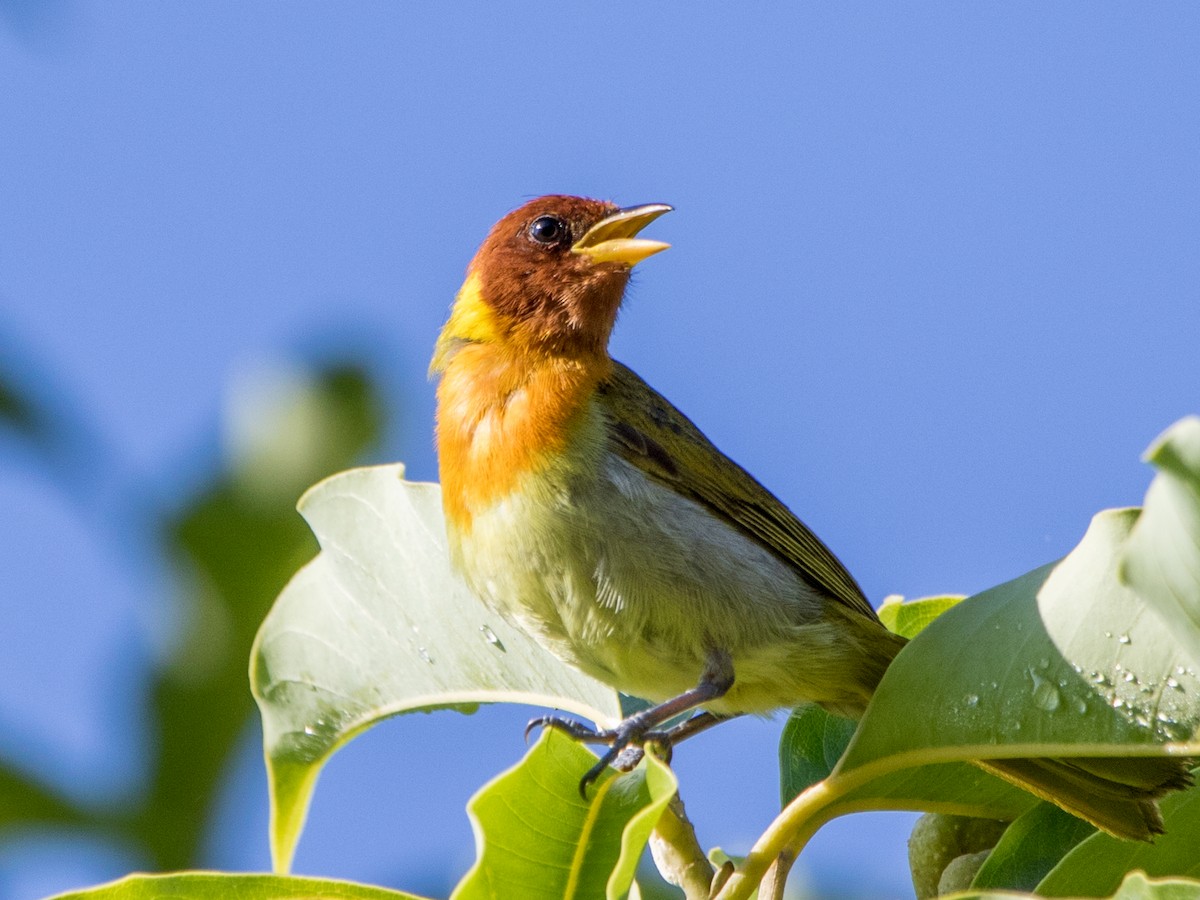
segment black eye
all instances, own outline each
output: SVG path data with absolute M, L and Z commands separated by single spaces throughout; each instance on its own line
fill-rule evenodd
M 562 241 L 568 236 L 568 227 L 563 220 L 555 216 L 546 215 L 537 218 L 529 225 L 528 232 L 531 239 L 537 243 L 545 245 L 551 245 Z

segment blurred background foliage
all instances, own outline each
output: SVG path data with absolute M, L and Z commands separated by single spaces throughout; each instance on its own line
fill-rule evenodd
M 375 459 L 395 419 L 367 353 L 259 369 L 238 382 L 225 412 L 223 452 L 217 470 L 185 496 L 147 503 L 135 484 L 104 518 L 114 526 L 143 529 L 167 566 L 169 591 L 150 601 L 170 606 L 176 634 L 170 650 L 145 672 L 146 683 L 134 689 L 146 696 L 147 780 L 130 794 L 98 803 L 78 799 L 23 769 L 20 759 L 0 759 L 0 844 L 27 835 L 57 837 L 60 851 L 78 837 L 119 844 L 140 869 L 163 871 L 202 867 L 207 862 L 206 842 L 217 817 L 215 809 L 248 729 L 259 730 L 247 678 L 248 655 L 258 626 L 286 581 L 320 549 L 294 505 L 306 487 L 349 466 Z M 53 462 L 66 449 L 52 436 L 73 432 L 23 388 L 23 379 L 0 371 L 0 423 L 4 442 L 23 445 L 60 477 L 73 482 L 81 474 L 61 469 Z M 639 865 L 638 880 L 646 900 L 682 897 L 681 892 L 664 882 L 647 855 Z M 457 872 L 428 872 L 426 880 L 453 885 Z M 67 408 L 60 396 L 49 407 Z
M 237 747 L 256 720 L 246 675 L 250 646 L 259 623 L 286 580 L 317 551 L 315 541 L 294 506 L 307 484 L 373 456 L 389 424 L 387 409 L 366 353 L 347 354 L 258 370 L 234 389 L 225 418 L 226 439 L 217 469 L 195 487 L 161 498 L 133 483 L 105 503 L 105 515 L 88 517 L 95 527 L 139 529 L 166 568 L 165 592 L 150 601 L 171 607 L 161 619 L 174 622 L 172 647 L 145 671 L 145 782 L 128 795 L 97 803 L 75 797 L 30 773 L 21 759 L 0 759 L 0 842 L 30 834 L 87 833 L 106 843 L 118 842 L 139 865 L 158 871 L 198 866 L 218 795 Z M 59 418 L 70 404 L 45 386 L 53 379 L 35 379 L 6 366 L 0 369 L 0 425 L 3 443 L 39 463 L 77 499 L 86 496 L 89 475 L 63 466 L 63 460 L 86 458 L 71 442 L 87 431 Z M 17 355 L 0 356 L 0 367 Z

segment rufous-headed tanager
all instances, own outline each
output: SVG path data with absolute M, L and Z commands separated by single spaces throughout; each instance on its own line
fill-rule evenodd
M 654 204 L 622 209 L 607 201 L 546 195 L 500 218 L 476 254 L 436 346 L 431 372 L 438 374 L 437 445 L 452 563 L 487 606 L 520 626 L 560 659 L 627 694 L 658 703 L 603 732 L 550 716 L 534 721 L 610 747 L 583 782 L 584 787 L 609 763 L 635 760 L 645 739 L 677 740 L 726 718 L 815 702 L 833 713 L 858 718 L 905 640 L 886 629 L 845 567 L 805 525 L 747 472 L 723 454 L 671 403 L 607 352 L 632 266 L 669 246 L 636 235 L 672 207 Z M 1186 764 L 1178 759 L 991 759 L 984 767 L 1118 836 L 1146 839 L 1163 828 L 1155 798 L 1188 782 Z M 693 717 L 664 732 L 663 723 L 692 709 Z

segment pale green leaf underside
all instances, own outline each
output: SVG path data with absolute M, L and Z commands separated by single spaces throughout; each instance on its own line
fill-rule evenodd
M 611 689 L 561 664 L 523 633 L 487 611 L 450 568 L 438 485 L 405 482 L 401 465 L 349 470 L 319 483 L 302 498 L 299 508 L 322 546 L 319 556 L 298 572 L 279 597 L 260 629 L 251 658 L 251 684 L 261 712 L 272 797 L 272 847 L 277 870 L 287 869 L 319 769 L 330 754 L 354 734 L 390 715 L 451 706 L 468 710 L 480 702 L 516 702 L 561 708 L 599 721 L 620 718 L 619 696 Z
M 579 794 L 580 778 L 597 760 L 589 750 L 553 729 L 548 729 L 520 763 L 483 787 L 468 804 L 477 843 L 477 861 L 453 893 L 453 900 L 503 900 L 513 897 L 552 900 L 577 900 L 602 896 L 614 900 L 628 893 L 639 857 L 653 828 L 676 789 L 676 780 L 667 766 L 651 755 L 635 771 L 619 776 L 608 768 L 589 789 L 587 802 Z
M 1186 645 L 1193 661 L 1200 661 L 1200 417 L 1192 416 L 1179 421 L 1158 438 L 1147 452 L 1146 458 L 1160 470 L 1147 494 L 1145 510 L 1128 541 L 1121 573 L 1134 590 L 1153 601 L 1156 610 L 1172 627 L 1179 641 Z
M 231 874 L 211 872 L 183 872 L 161 875 L 134 874 L 105 885 L 58 895 L 50 900 L 423 900 L 416 895 L 344 881 L 261 874 Z

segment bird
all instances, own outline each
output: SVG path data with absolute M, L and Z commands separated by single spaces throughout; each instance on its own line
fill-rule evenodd
M 436 344 L 429 371 L 437 382 L 436 443 L 451 564 L 485 605 L 523 630 L 559 659 L 625 694 L 654 703 L 607 730 L 553 716 L 538 717 L 529 727 L 548 726 L 608 748 L 581 781 L 581 792 L 610 764 L 628 769 L 649 740 L 668 746 L 736 715 L 763 714 L 812 702 L 839 716 L 859 719 L 887 668 L 907 641 L 884 627 L 856 580 L 813 531 L 750 474 L 716 448 L 672 403 L 609 353 L 609 343 L 633 267 L 670 246 L 638 235 L 672 206 L 659 203 L 626 207 L 586 197 L 547 195 L 530 201 L 500 218 L 475 253 Z M 1178 759 L 1090 760 L 990 760 L 981 766 L 1119 837 L 1148 840 L 1164 828 L 1155 799 L 1190 782 L 1186 764 Z

